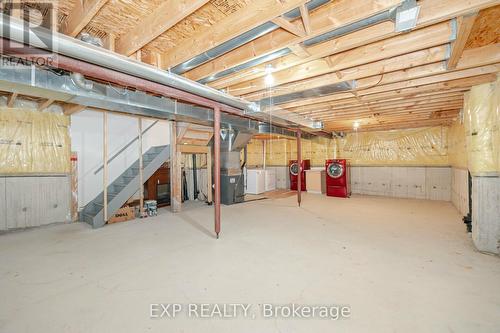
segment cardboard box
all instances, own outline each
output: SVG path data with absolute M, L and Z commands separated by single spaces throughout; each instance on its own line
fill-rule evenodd
M 326 192 L 326 171 L 324 170 L 306 170 L 307 188 L 307 192 L 310 193 L 321 194 L 325 194 Z
M 135 213 L 133 208 L 131 207 L 124 207 L 120 209 L 108 220 L 108 224 L 123 222 L 135 219 Z

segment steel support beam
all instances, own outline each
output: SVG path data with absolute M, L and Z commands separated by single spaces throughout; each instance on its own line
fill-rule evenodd
M 108 114 L 105 110 L 103 113 L 103 210 L 104 222 L 106 223 L 109 217 L 108 214 L 108 172 L 109 174 L 108 167 Z
M 221 146 L 220 137 L 220 128 L 221 112 L 219 107 L 215 107 L 214 110 L 214 173 L 215 195 L 214 201 L 215 203 L 214 207 L 215 213 L 215 233 L 218 240 L 221 228 L 220 221 L 220 200 L 221 196 L 220 179 L 220 144 Z
M 302 179 L 301 181 L 302 176 L 302 172 L 304 172 L 303 168 L 302 167 L 302 163 L 301 142 L 301 137 L 302 133 L 300 129 L 297 132 L 297 160 L 299 171 L 298 178 L 297 199 L 299 208 L 301 205 L 301 201 L 302 189 L 301 191 L 302 183 Z

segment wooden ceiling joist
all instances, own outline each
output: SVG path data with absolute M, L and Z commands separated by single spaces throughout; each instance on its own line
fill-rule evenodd
M 325 121 L 329 119 L 351 119 L 362 118 L 364 117 L 385 115 L 397 113 L 411 114 L 414 112 L 429 112 L 446 110 L 455 109 L 459 109 L 463 107 L 463 102 L 453 102 L 451 103 L 441 103 L 429 104 L 423 107 L 415 106 L 417 107 L 398 107 L 390 109 L 380 110 L 366 110 L 362 109 L 358 110 L 354 110 L 348 114 L 342 113 L 334 114 L 336 113 L 315 117 L 316 119 Z
M 333 73 L 329 73 L 290 83 L 281 85 L 274 95 L 276 96 L 293 92 L 303 91 L 324 86 L 351 80 L 357 80 L 368 77 L 390 72 L 407 69 L 415 66 L 419 66 L 439 62 L 446 60 L 447 54 L 447 47 L 443 45 L 436 47 L 418 51 L 395 57 L 381 60 L 375 62 L 341 70 L 337 70 Z M 243 97 L 253 100 L 259 99 L 265 96 L 262 90 L 245 95 Z
M 291 22 L 286 19 L 282 17 L 277 17 L 271 21 L 283 29 L 296 36 L 301 37 L 305 37 L 306 33 L 298 24 Z
M 319 8 L 310 14 L 311 29 L 314 33 L 308 36 L 302 37 L 298 37 L 282 30 L 277 30 L 258 38 L 255 40 L 227 53 L 222 57 L 217 58 L 186 73 L 185 76 L 193 80 L 197 80 L 250 61 L 254 58 L 262 56 L 302 42 L 308 39 L 332 30 L 340 26 L 345 25 L 358 20 L 363 19 L 399 4 L 399 0 L 386 0 L 382 2 L 378 2 L 359 0 L 332 2 Z M 348 48 L 352 48 L 354 41 L 350 41 Z M 394 25 L 391 23 L 391 32 L 394 33 Z M 333 48 L 330 55 L 336 50 Z M 281 69 L 275 65 L 274 68 Z
M 116 3 L 108 0 L 76 0 L 68 8 L 62 8 L 62 32 L 75 37 L 82 31 L 88 31 L 104 39 L 108 49 L 164 69 L 174 67 L 265 23 L 274 22 L 279 28 L 194 67 L 182 74 L 189 79 L 199 80 L 286 48 L 292 51 L 276 59 L 232 72 L 207 84 L 212 87 L 252 101 L 299 92 L 304 92 L 347 81 L 355 81 L 354 89 L 325 96 L 304 98 L 268 107 L 262 111 L 303 116 L 324 122 L 326 130 L 352 130 L 353 122 L 357 120 L 361 122 L 363 130 L 386 129 L 448 124 L 455 119 L 463 105 L 464 93 L 475 85 L 496 80 L 500 67 L 500 48 L 496 18 L 500 9 L 499 0 L 419 0 L 420 11 L 416 27 L 408 33 L 396 33 L 394 21 L 386 21 L 316 44 L 308 45 L 304 42 L 312 38 L 372 16 L 400 5 L 402 0 L 350 0 L 330 1 L 310 12 L 306 6 L 307 0 L 228 0 L 228 6 L 238 3 L 234 10 L 221 10 L 219 5 L 210 0 L 150 1 L 139 6 L 120 0 Z M 212 135 L 189 126 L 183 136 L 188 144 L 205 144 Z M 273 68 L 274 85 L 270 90 L 265 79 L 269 67 Z M 74 114 L 83 108 L 76 105 L 65 107 L 65 114 Z M 294 8 L 301 15 L 291 20 L 283 15 Z M 48 100 L 40 103 L 40 110 L 46 109 L 53 101 Z M 13 105 L 16 95 L 8 97 L 8 105 Z M 216 16 L 209 13 L 214 8 L 221 11 Z M 109 20 L 115 28 L 107 29 Z M 206 23 L 193 22 L 195 18 Z
M 281 36 L 277 31 L 260 38 L 251 43 L 225 54 L 223 58 L 218 58 L 187 73 L 186 77 L 197 80 L 248 61 L 255 57 L 279 50 L 290 45 L 300 43 L 303 39 L 292 37 L 288 34 Z M 397 1 L 374 4 L 373 1 L 356 1 L 335 2 L 321 7 L 311 14 L 311 23 L 314 28 L 313 36 L 374 14 L 381 11 L 385 7 L 390 8 L 399 4 Z M 488 0 L 460 1 L 448 0 L 443 1 L 421 0 L 419 4 L 421 8 L 417 27 L 421 28 L 451 19 L 461 15 L 493 5 L 496 1 Z M 322 53 L 318 52 L 318 59 L 350 48 L 385 39 L 395 35 L 393 22 L 388 22 L 364 29 L 316 46 Z M 274 68 L 281 70 L 304 63 L 304 59 L 295 59 L 288 56 L 283 58 L 281 62 L 277 61 L 271 62 Z M 221 82 L 228 81 L 232 84 L 246 80 L 248 75 L 241 75 L 236 74 L 209 84 L 218 89 L 226 87 Z M 258 70 L 252 73 L 253 78 L 266 75 Z M 232 81 L 233 77 L 245 78 L 245 80 Z M 310 52 L 316 55 L 312 46 Z M 284 65 L 279 68 L 278 64 Z
M 404 35 L 400 35 L 389 39 L 353 49 L 336 55 L 330 56 L 330 60 L 334 67 L 322 60 L 317 60 L 313 61 L 281 71 L 273 73 L 275 86 L 279 86 L 308 78 L 358 66 L 369 63 L 383 60 L 409 53 L 449 43 L 452 33 L 451 22 L 446 22 L 434 26 L 414 31 Z M 242 95 L 261 90 L 266 89 L 265 76 L 257 79 L 246 81 L 240 84 L 228 87 L 228 91 L 238 95 Z
M 362 107 L 370 108 L 379 106 L 396 105 L 403 102 L 412 102 L 425 101 L 429 102 L 441 98 L 462 98 L 466 88 L 462 88 L 462 90 L 455 90 L 429 93 L 420 94 L 416 94 L 408 96 L 401 96 L 391 97 L 384 99 L 368 101 L 364 101 L 360 99 L 354 99 L 337 101 L 336 103 L 322 103 L 288 109 L 290 112 L 294 112 L 303 115 L 314 115 L 322 113 L 326 113 L 336 111 L 341 111 L 348 112 L 351 108 Z
M 129 56 L 136 52 L 162 34 L 171 28 L 210 1 L 208 0 L 167 0 L 162 3 L 155 11 L 148 16 L 144 18 L 138 23 L 136 28 L 122 35 L 116 42 L 116 52 Z
M 63 33 L 70 36 L 75 37 L 83 30 L 99 11 L 109 0 L 80 0 L 75 2 L 76 4 L 68 18 L 66 19 L 65 26 L 62 30 Z
M 365 94 L 360 95 L 360 100 L 376 100 L 400 96 L 405 96 L 425 92 L 431 92 L 444 91 L 459 88 L 469 88 L 475 85 L 492 82 L 496 80 L 496 74 L 486 74 L 474 77 L 470 77 L 458 79 L 442 80 L 435 82 L 431 82 L 422 79 L 413 82 L 413 85 L 403 83 L 399 83 L 388 85 L 383 89 L 377 89 L 377 91 L 367 90 Z M 338 102 L 346 99 L 350 99 L 354 96 L 350 93 L 344 93 L 315 98 L 304 99 L 300 101 L 296 101 L 280 105 L 280 108 L 284 108 L 301 107 L 306 105 L 322 103 L 323 102 Z
M 461 57 L 468 39 L 472 30 L 475 21 L 477 16 L 477 12 L 463 16 L 457 17 L 457 38 L 451 45 L 451 55 L 448 61 L 448 69 L 455 69 Z
M 377 103 L 371 102 L 362 103 L 339 107 L 331 107 L 323 109 L 305 111 L 298 113 L 304 115 L 317 116 L 327 114 L 334 112 L 341 112 L 346 114 L 358 108 L 365 108 L 374 111 L 386 108 L 402 107 L 406 107 L 431 104 L 436 102 L 451 101 L 463 101 L 463 93 L 459 92 L 459 93 L 420 97 L 408 99 L 400 99 L 391 102 L 379 101 Z
M 407 100 L 415 101 L 433 97 L 438 98 L 445 96 L 452 96 L 463 95 L 469 88 L 457 88 L 448 90 L 418 93 L 408 95 L 388 96 L 382 99 L 365 100 L 361 97 L 357 98 L 352 98 L 331 102 L 327 102 L 292 108 L 287 109 L 298 114 L 306 114 L 318 111 L 337 110 L 348 109 L 354 106 L 363 105 L 371 106 L 370 105 L 388 104 L 400 101 Z
M 246 11 L 247 15 L 230 15 L 217 24 L 195 35 L 195 36 L 164 55 L 164 64 L 165 68 L 169 68 L 179 64 L 214 47 L 242 34 L 262 24 L 270 21 L 293 9 L 298 7 L 308 1 L 306 0 L 284 0 L 280 1 L 256 0 L 247 6 Z
M 394 123 L 380 124 L 365 126 L 362 125 L 356 132 L 377 131 L 385 131 L 401 129 L 418 128 L 438 126 L 448 126 L 452 124 L 455 119 L 451 118 L 447 121 L 432 119 L 415 121 L 411 121 Z M 324 129 L 327 131 L 334 131 L 341 132 L 339 131 L 349 132 L 353 132 L 352 123 L 350 126 L 338 127 L 329 127 Z
M 432 68 L 430 73 L 426 71 L 430 66 L 434 66 L 443 68 L 446 65 L 437 63 L 418 67 L 407 70 L 390 73 L 393 77 L 386 75 L 387 82 L 377 77 L 367 78 L 376 83 L 370 87 L 369 83 L 365 82 L 360 85 L 366 87 L 365 89 L 357 90 L 358 96 L 362 96 L 367 95 L 390 91 L 399 90 L 411 87 L 416 87 L 428 85 L 435 83 L 451 81 L 464 78 L 480 76 L 484 74 L 488 74 L 493 75 L 500 70 L 500 64 L 490 65 L 451 72 L 439 71 L 433 72 Z M 348 93 L 342 93 L 313 98 L 304 99 L 297 102 L 284 103 L 276 106 L 281 109 L 287 109 L 295 107 L 303 107 L 306 105 L 322 103 L 332 101 L 337 101 L 345 98 L 352 100 L 352 94 Z M 385 82 L 387 84 L 377 85 L 377 82 Z M 433 73 L 438 75 L 431 75 Z

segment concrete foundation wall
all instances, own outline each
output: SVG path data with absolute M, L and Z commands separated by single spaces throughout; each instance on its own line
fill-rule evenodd
M 500 177 L 473 177 L 472 184 L 472 197 L 473 201 L 472 210 L 472 238 L 476 247 L 481 251 L 500 254 Z
M 270 170 L 274 170 L 276 174 L 276 189 L 288 189 L 290 188 L 290 184 L 289 173 L 288 167 L 266 167 L 266 169 Z
M 406 198 L 437 200 L 447 201 L 451 201 L 451 183 L 452 177 L 451 168 L 447 167 L 351 167 L 351 183 L 352 193 L 359 194 Z
M 468 174 L 468 170 L 464 169 L 452 168 L 452 173 L 451 196 L 451 200 L 453 204 L 462 216 L 466 216 L 469 212 L 469 193 Z
M 70 202 L 71 198 L 70 189 L 70 176 L 30 176 L 28 177 L 0 177 L 0 231 L 20 229 L 45 225 L 60 222 L 68 222 L 71 220 L 70 211 Z

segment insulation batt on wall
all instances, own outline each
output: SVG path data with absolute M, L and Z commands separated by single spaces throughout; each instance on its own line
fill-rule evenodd
M 27 173 L 40 174 L 62 174 L 70 172 L 70 156 L 69 117 L 52 113 L 44 113 L 28 109 L 18 109 L 0 108 L 0 174 L 23 174 Z
M 371 132 L 349 133 L 343 138 L 330 139 L 319 137 L 309 140 L 302 140 L 302 158 L 311 160 L 312 165 L 316 167 L 322 167 L 327 159 L 335 158 L 350 159 L 353 166 L 449 166 L 451 162 L 458 167 L 466 168 L 465 147 L 465 139 L 463 128 L 450 129 L 446 127 L 433 127 L 427 128 Z M 273 139 L 271 140 L 252 140 L 248 146 L 248 166 L 263 166 L 263 141 L 266 146 L 266 166 L 287 166 L 289 160 L 297 158 L 296 140 L 290 139 Z M 448 149 L 449 144 L 453 144 L 453 161 L 450 161 Z M 449 141 L 449 133 L 453 133 L 453 138 Z
M 448 133 L 448 150 L 449 162 L 452 167 L 462 169 L 467 169 L 467 153 L 466 144 L 465 129 L 464 125 L 457 122 L 450 126 Z
M 448 131 L 448 127 L 433 127 L 427 128 L 385 131 L 350 133 L 346 137 L 337 139 L 338 150 L 338 154 L 337 158 L 350 159 L 352 165 L 383 166 L 448 166 L 447 139 Z
M 266 166 L 287 166 L 290 160 L 296 159 L 297 155 L 297 144 L 295 139 L 276 138 L 267 140 L 252 140 L 248 145 L 248 151 L 247 156 L 248 158 L 247 165 L 251 167 L 260 167 L 264 165 L 263 157 L 264 144 L 266 148 Z M 312 167 L 323 167 L 326 160 L 334 157 L 334 151 L 335 145 L 334 140 L 322 137 L 318 137 L 311 140 L 302 139 L 302 158 L 311 160 Z
M 470 92 L 466 93 L 464 107 L 464 118 L 468 160 L 468 165 L 472 175 L 477 176 L 496 176 L 500 174 L 500 87 L 500 78 L 497 81 L 492 83 L 472 87 Z

